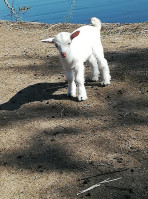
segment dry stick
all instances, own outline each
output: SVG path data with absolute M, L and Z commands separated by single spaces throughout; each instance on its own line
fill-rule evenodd
M 60 116 L 63 117 L 63 115 L 64 109 L 62 109 Z
M 15 16 L 17 16 L 17 14 L 14 9 L 15 8 L 12 8 L 8 2 L 6 1 L 8 0 L 4 0 L 4 1 L 6 5 Z
M 113 186 L 106 186 L 108 185 L 104 186 L 110 189 L 116 189 L 124 191 L 132 191 L 132 189 L 130 188 L 125 188 Z
M 86 192 L 91 190 L 95 188 L 100 186 L 102 184 L 114 181 L 121 179 L 121 176 L 120 178 L 116 178 L 116 179 L 109 180 L 110 178 L 107 179 L 103 181 L 88 188 L 84 190 L 79 192 L 79 193 L 76 194 L 79 195 Z
M 128 168 L 124 168 L 120 169 L 112 171 L 105 172 L 98 174 L 97 174 L 93 176 L 86 177 L 79 180 L 85 180 L 95 177 L 103 175 L 110 174 L 118 172 L 120 172 L 128 170 Z

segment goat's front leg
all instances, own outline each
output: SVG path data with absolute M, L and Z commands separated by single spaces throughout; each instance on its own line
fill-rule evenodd
M 76 81 L 78 88 L 78 101 L 82 101 L 87 99 L 86 88 L 85 90 L 84 81 L 84 65 L 82 64 L 80 64 L 76 66 L 75 69 Z
M 76 97 L 76 87 L 74 75 L 74 71 L 73 70 L 70 70 L 66 71 L 66 78 L 68 82 L 68 90 L 67 95 L 72 97 Z

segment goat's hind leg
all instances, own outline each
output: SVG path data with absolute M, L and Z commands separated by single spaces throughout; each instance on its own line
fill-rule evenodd
M 97 60 L 95 56 L 93 55 L 91 55 L 89 59 L 89 61 L 92 65 L 92 69 L 91 80 L 94 81 L 98 81 L 99 79 L 100 72 L 99 72 Z
M 111 78 L 110 73 L 109 67 L 107 61 L 103 56 L 99 61 L 100 61 L 100 68 L 102 71 L 102 77 L 103 79 L 101 83 L 103 85 L 109 85 L 110 83 Z
M 95 46 L 93 50 L 94 50 L 94 54 L 97 60 L 99 67 L 100 71 L 101 69 L 102 76 L 102 80 L 101 84 L 104 85 L 109 85 L 110 83 L 111 78 L 110 73 L 109 67 L 107 61 L 104 57 L 104 54 L 102 46 L 98 47 Z

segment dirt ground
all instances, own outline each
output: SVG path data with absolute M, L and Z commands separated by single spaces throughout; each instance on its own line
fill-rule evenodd
M 89 81 L 90 71 L 89 63 L 86 63 L 86 88 L 88 96 L 88 100 L 83 102 L 79 102 L 74 98 L 69 98 L 66 96 L 67 88 L 67 83 L 59 61 L 57 49 L 52 45 L 43 44 L 40 40 L 52 36 L 61 31 L 69 31 L 69 32 L 82 25 L 70 24 L 57 24 L 53 25 L 32 23 L 15 23 L 0 21 L 0 105 L 0 199 L 56 199 L 60 198 L 71 199 L 83 198 L 102 199 L 143 199 L 148 197 L 148 153 L 147 149 L 148 133 L 148 41 L 148 23 L 134 24 L 103 24 L 102 33 L 102 41 L 104 48 L 105 56 L 109 63 L 112 79 L 111 85 L 106 87 L 101 87 L 100 82 L 93 82 Z M 77 195 L 79 192 L 109 178 L 112 179 L 121 178 L 117 180 L 102 184 L 98 187 L 81 194 Z

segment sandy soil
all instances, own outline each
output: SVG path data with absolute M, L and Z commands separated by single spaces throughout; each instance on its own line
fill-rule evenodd
M 0 199 L 47 199 L 51 198 L 54 199 L 63 198 L 67 199 L 80 198 L 105 199 L 140 199 L 147 198 L 148 194 L 148 172 L 147 168 L 148 162 L 148 153 L 147 149 L 148 133 L 148 57 L 148 23 L 138 24 L 103 24 L 102 33 L 102 41 L 105 52 L 105 56 L 108 61 L 110 67 L 112 79 L 111 85 L 106 87 L 101 87 L 99 82 L 89 82 L 90 70 L 89 64 L 86 63 L 86 87 L 88 96 L 88 100 L 80 103 L 75 99 L 66 97 L 67 84 L 58 57 L 58 52 L 54 46 L 41 43 L 40 40 L 53 35 L 61 31 L 69 31 L 69 32 L 82 25 L 66 24 L 60 24 L 52 25 L 32 23 L 13 23 L 0 21 L 0 71 L 1 75 L 0 86 Z M 108 178 L 112 179 L 121 178 L 119 180 L 103 184 L 99 187 L 77 196 L 77 193 L 87 188 Z

